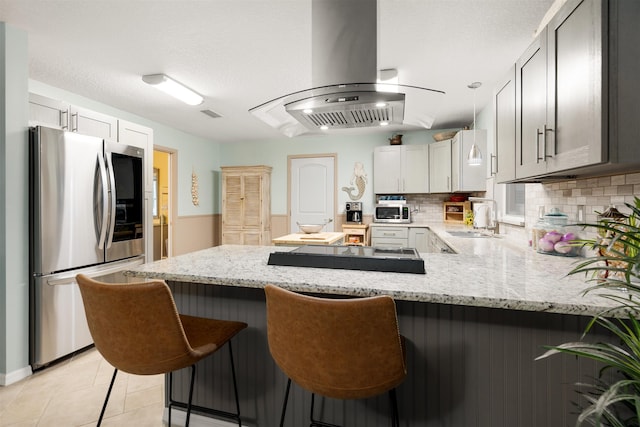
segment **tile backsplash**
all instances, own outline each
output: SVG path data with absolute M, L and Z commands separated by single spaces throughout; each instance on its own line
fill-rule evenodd
M 584 214 L 583 222 L 591 223 L 597 221 L 598 212 L 604 212 L 610 205 L 614 205 L 623 213 L 629 212 L 624 203 L 633 203 L 634 195 L 640 197 L 640 172 L 633 173 L 593 178 L 580 179 L 544 184 L 526 184 L 525 227 L 503 224 L 499 224 L 499 233 L 512 236 L 526 245 L 530 237 L 531 227 L 535 225 L 542 208 L 546 214 L 553 208 L 557 208 L 568 215 L 571 223 L 577 221 L 578 208 L 582 207 Z M 407 203 L 411 204 L 413 209 L 412 218 L 414 222 L 426 223 L 443 220 L 443 202 L 448 201 L 451 194 L 408 194 Z M 470 195 L 481 196 L 485 194 L 478 193 Z
M 412 216 L 412 221 L 421 223 L 436 222 L 443 221 L 444 214 L 443 211 L 443 203 L 450 200 L 451 194 L 407 194 L 407 203 L 411 205 L 413 209 Z M 469 195 L 482 195 L 482 193 L 472 193 Z
M 545 212 L 549 212 L 550 209 L 556 207 L 569 216 L 570 221 L 578 221 L 578 209 L 580 205 L 584 207 L 585 217 L 582 221 L 591 223 L 597 221 L 598 212 L 603 212 L 611 205 L 615 205 L 622 213 L 629 213 L 625 203 L 633 204 L 634 195 L 640 197 L 640 172 L 627 174 L 581 179 L 545 184 L 526 184 L 526 224 L 528 228 L 537 222 L 539 210 L 543 206 Z

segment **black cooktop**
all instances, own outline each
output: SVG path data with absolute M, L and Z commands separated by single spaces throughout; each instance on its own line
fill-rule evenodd
M 425 274 L 424 261 L 414 248 L 390 248 L 363 246 L 305 245 L 287 252 L 275 252 L 270 254 L 268 264 L 273 265 L 307 267 L 377 271 L 406 273 Z

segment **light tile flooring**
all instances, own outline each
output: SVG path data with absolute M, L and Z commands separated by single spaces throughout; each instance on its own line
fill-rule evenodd
M 0 387 L 0 427 L 74 427 L 95 426 L 113 373 L 113 367 L 107 363 L 95 349 L 90 349 L 60 363 L 37 372 L 33 375 L 7 387 Z M 118 372 L 102 426 L 162 427 L 164 387 L 164 375 L 145 376 L 129 375 L 122 372 Z

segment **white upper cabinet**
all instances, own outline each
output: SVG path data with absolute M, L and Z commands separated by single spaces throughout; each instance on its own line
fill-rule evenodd
M 375 147 L 374 152 L 374 177 L 373 181 L 374 193 L 379 194 L 397 194 L 420 193 L 428 193 L 429 189 L 428 162 L 428 145 L 394 145 Z
M 401 147 L 393 146 L 382 146 L 374 148 L 374 177 L 373 181 L 374 193 L 379 194 L 401 193 L 402 168 L 401 161 Z
M 29 93 L 29 126 L 45 126 L 64 130 L 68 130 L 69 118 L 69 103 L 49 98 L 33 93 Z
M 486 142 L 487 136 L 486 130 L 479 129 L 477 130 L 463 130 L 458 132 L 451 141 L 451 192 L 463 192 L 486 191 L 486 174 L 487 168 L 485 162 L 490 160 Z M 467 159 L 472 146 L 475 142 L 483 156 L 483 162 L 479 165 L 469 165 Z
M 70 131 L 77 132 L 86 135 L 94 136 L 105 139 L 115 141 L 117 140 L 117 131 L 118 127 L 116 118 L 100 113 L 71 105 L 70 110 Z
M 540 35 L 516 63 L 516 124 L 515 181 L 524 181 L 551 176 L 560 177 L 587 176 L 636 169 L 640 166 L 640 152 L 637 148 L 637 136 L 640 132 L 640 125 L 631 112 L 640 110 L 637 81 L 637 71 L 640 66 L 640 27 L 636 24 L 640 18 L 640 2 L 629 1 L 609 2 L 602 0 L 568 0 Z M 497 128 L 498 155 L 503 147 L 504 132 Z M 499 176 L 499 181 L 506 182 L 512 178 Z M 503 166 L 499 160 L 498 171 Z
M 467 157 L 474 141 L 483 155 L 484 160 L 490 158 L 486 149 L 486 130 L 471 130 L 461 130 L 453 138 L 429 144 L 429 173 L 430 193 L 470 192 L 486 190 L 486 163 L 475 166 L 468 165 Z
M 447 193 L 451 192 L 452 155 L 451 150 L 452 139 L 440 141 L 429 144 L 429 193 Z
M 403 155 L 404 157 L 402 162 L 403 166 L 403 193 L 427 193 L 429 189 L 428 156 L 428 145 L 408 145 L 404 146 Z
M 145 191 L 149 192 L 153 192 L 153 131 L 151 128 L 127 121 L 123 120 L 117 120 L 118 131 L 117 142 L 144 149 L 145 169 Z

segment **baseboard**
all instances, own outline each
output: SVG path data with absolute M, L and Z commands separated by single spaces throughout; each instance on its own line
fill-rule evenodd
M 32 370 L 30 366 L 27 366 L 7 374 L 0 374 L 0 386 L 7 386 L 17 382 L 32 375 Z
M 218 419 L 192 413 L 190 419 L 189 427 L 237 427 L 237 423 Z M 175 407 L 172 411 L 172 426 L 184 426 L 186 419 L 186 412 Z M 165 407 L 163 415 L 163 422 L 168 424 L 168 409 Z M 243 422 L 243 427 L 246 425 Z

